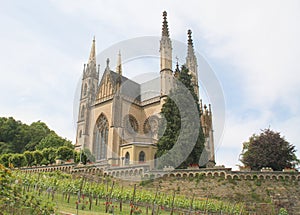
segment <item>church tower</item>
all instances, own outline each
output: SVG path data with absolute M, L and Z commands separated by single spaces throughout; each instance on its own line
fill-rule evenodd
M 213 134 L 213 128 L 212 119 L 213 121 L 212 114 L 211 106 L 210 103 L 208 109 L 206 105 L 202 106 L 202 100 L 200 100 L 200 102 L 201 124 L 205 140 L 204 146 L 205 146 L 204 150 L 205 156 L 205 161 L 204 161 L 207 168 L 211 168 L 216 165 L 215 164 L 214 141 Z
M 167 18 L 167 13 L 165 10 L 163 13 L 163 17 L 162 36 L 160 42 L 160 67 L 161 87 L 161 95 L 162 97 L 168 95 L 171 89 L 172 85 L 172 44 L 171 40 L 169 36 L 169 32 Z
M 98 70 L 97 72 L 96 58 L 96 54 L 95 39 L 94 37 L 92 44 L 91 50 L 89 58 L 88 63 L 84 65 L 82 80 L 81 93 L 80 98 L 79 111 L 77 125 L 76 147 L 83 149 L 83 148 L 88 147 L 86 143 L 89 143 L 89 139 L 91 134 L 89 134 L 89 124 L 91 116 L 91 106 L 95 99 L 98 86 L 99 78 L 99 64 L 98 66 Z
M 192 82 L 194 87 L 194 91 L 198 97 L 199 99 L 199 94 L 198 77 L 198 70 L 197 59 L 195 55 L 194 46 L 193 48 L 192 31 L 190 30 L 189 29 L 187 33 L 188 35 L 188 44 L 186 61 L 186 65 L 189 70 L 189 72 L 192 77 Z

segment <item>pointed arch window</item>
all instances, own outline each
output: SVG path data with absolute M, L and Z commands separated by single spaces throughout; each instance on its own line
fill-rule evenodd
M 130 161 L 130 156 L 129 152 L 126 152 L 125 157 L 125 165 L 129 165 Z
M 145 162 L 145 155 L 144 151 L 141 151 L 139 154 L 139 163 L 141 163 Z
M 81 111 L 81 116 L 80 114 L 81 118 L 84 118 L 85 112 L 85 106 L 83 104 Z
M 108 135 L 108 131 L 109 125 L 108 127 L 108 122 L 107 118 L 103 115 L 101 114 L 96 123 L 94 133 L 94 140 L 93 149 L 96 160 L 100 160 L 108 158 L 107 157 L 107 153 Z

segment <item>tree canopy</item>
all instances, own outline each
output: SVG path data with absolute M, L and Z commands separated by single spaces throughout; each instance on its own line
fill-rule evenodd
M 264 167 L 270 167 L 274 170 L 279 171 L 283 170 L 285 168 L 292 168 L 296 166 L 299 162 L 295 154 L 296 150 L 295 147 L 285 140 L 285 138 L 281 136 L 279 132 L 276 132 L 269 129 L 265 129 L 258 135 L 255 134 L 249 138 L 249 141 L 243 143 L 243 150 L 241 154 L 241 161 L 244 165 L 249 167 L 253 170 L 259 170 Z
M 200 112 L 197 95 L 194 93 L 194 89 L 191 80 L 192 78 L 187 68 L 183 65 L 179 74 L 178 80 L 184 85 L 184 89 L 181 87 L 175 87 L 175 89 L 171 91 L 170 96 L 167 97 L 161 111 L 161 115 L 165 118 L 165 122 L 160 122 L 159 129 L 159 134 L 160 138 L 157 144 L 157 157 L 162 157 L 158 164 L 160 168 L 167 165 L 172 165 L 179 160 L 183 162 L 176 168 L 185 168 L 191 164 L 198 164 L 202 152 L 204 147 L 204 137 L 201 126 L 195 126 L 191 125 L 196 121 L 199 125 L 200 121 Z M 189 113 L 189 108 L 192 104 L 196 106 L 196 115 Z M 186 107 L 180 110 L 176 104 L 176 100 Z M 170 150 L 176 148 L 176 150 L 168 156 L 163 158 L 162 156 L 167 154 Z M 193 147 L 190 153 L 186 156 L 186 152 L 191 145 Z M 192 136 L 195 136 L 196 143 L 190 140 Z M 192 97 L 191 99 L 186 95 L 190 93 Z M 187 126 L 183 127 L 183 123 L 187 124 L 191 123 Z
M 37 149 L 41 150 L 45 148 L 50 147 L 58 148 L 62 146 L 67 146 L 71 148 L 73 147 L 71 142 L 57 135 L 54 131 L 50 130 L 46 124 L 40 121 L 34 122 L 29 125 L 25 124 L 20 121 L 18 121 L 11 117 L 7 118 L 3 117 L 0 117 L 0 154 L 15 153 L 22 153 L 26 151 L 33 151 Z

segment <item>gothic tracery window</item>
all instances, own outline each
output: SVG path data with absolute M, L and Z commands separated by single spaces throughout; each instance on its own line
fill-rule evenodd
M 152 137 L 156 135 L 158 131 L 158 122 L 159 120 L 157 116 L 151 116 L 145 120 L 144 126 L 143 130 L 144 128 L 144 133 L 147 135 Z
M 107 157 L 107 152 L 108 134 L 108 127 L 109 129 L 107 118 L 103 115 L 101 114 L 97 121 L 95 126 L 94 137 L 94 153 L 96 160 L 100 160 L 108 158 Z
M 124 117 L 124 126 L 126 130 L 126 132 L 130 134 L 131 135 L 135 135 L 138 131 L 138 123 L 136 119 L 136 118 L 131 115 L 128 115 Z

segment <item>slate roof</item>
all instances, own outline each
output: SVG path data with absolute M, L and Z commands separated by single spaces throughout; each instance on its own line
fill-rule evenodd
M 136 82 L 131 80 L 124 76 L 121 76 L 121 90 L 120 92 L 121 94 L 137 100 L 140 102 L 160 95 L 160 79 L 158 78 L 149 81 L 141 84 L 137 83 Z M 102 82 L 104 81 L 104 77 L 108 74 L 112 83 L 114 89 L 115 89 L 117 82 L 118 77 L 119 75 L 115 72 L 111 70 L 106 70 L 103 75 L 99 86 L 101 86 Z

